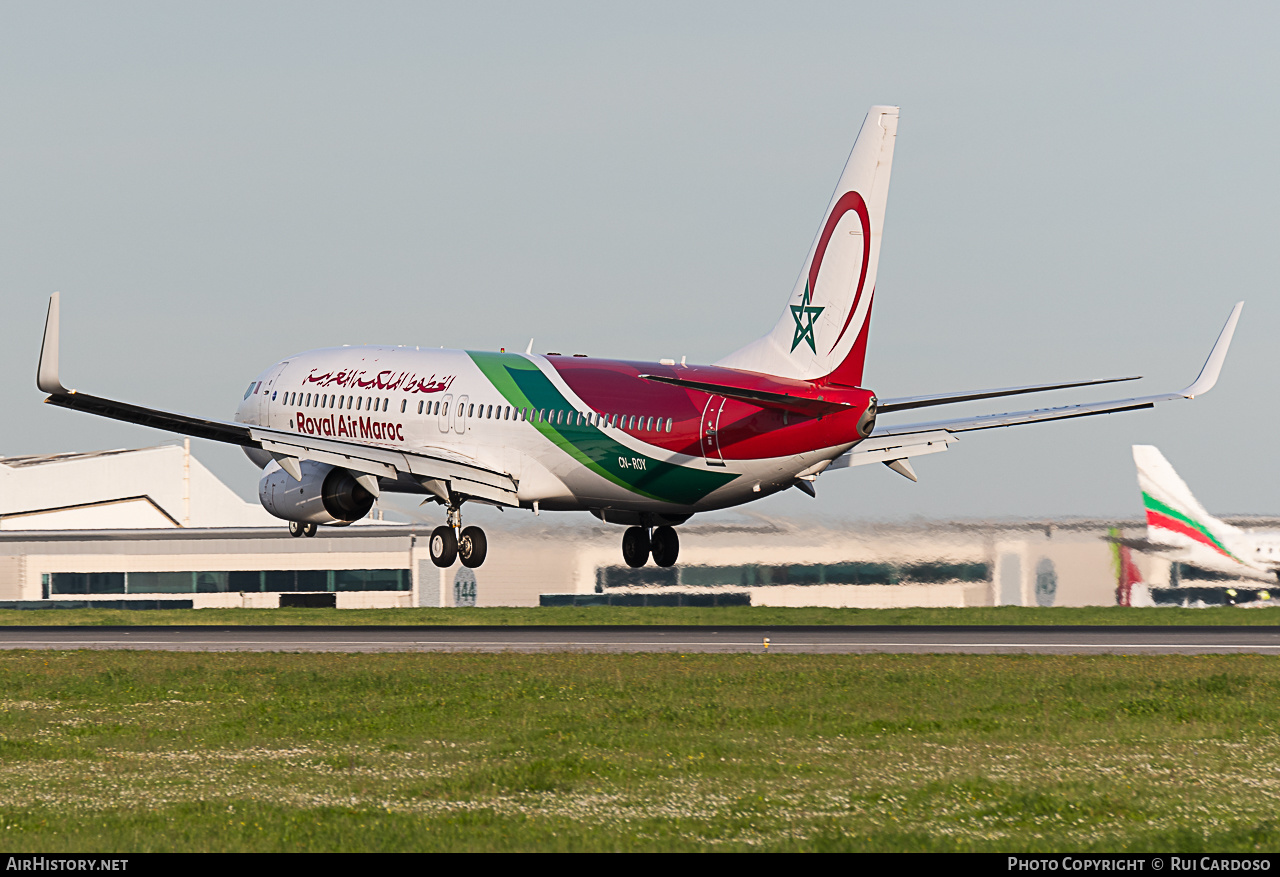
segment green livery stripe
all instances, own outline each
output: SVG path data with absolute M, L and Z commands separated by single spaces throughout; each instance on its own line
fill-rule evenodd
M 1156 512 L 1184 524 L 1201 535 L 1218 550 L 1227 556 L 1239 561 L 1204 525 L 1143 491 L 1143 501 L 1147 510 Z
M 736 475 L 681 466 L 644 455 L 613 440 L 597 427 L 578 424 L 555 424 L 534 419 L 528 421 L 550 441 L 587 468 L 614 483 L 646 498 L 681 505 L 690 505 L 735 479 Z M 534 363 L 519 355 L 468 351 L 469 356 L 508 403 L 517 408 L 543 409 L 576 414 L 577 410 Z

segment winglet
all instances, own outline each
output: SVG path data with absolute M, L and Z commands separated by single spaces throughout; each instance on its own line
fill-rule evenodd
M 55 292 L 51 295 L 37 375 L 37 388 L 43 392 L 53 395 L 69 395 L 74 392 L 66 389 L 61 383 L 59 377 L 59 293 Z
M 1239 301 L 1234 307 L 1197 379 L 1180 393 L 1183 397 L 1190 399 L 1209 391 L 1215 384 L 1226 356 L 1244 303 Z

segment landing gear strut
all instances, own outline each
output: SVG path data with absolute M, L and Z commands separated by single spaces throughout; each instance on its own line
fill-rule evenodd
M 429 543 L 429 552 L 432 562 L 440 568 L 451 567 L 458 558 L 466 568 L 477 568 L 483 563 L 487 555 L 487 539 L 483 530 L 475 526 L 462 527 L 460 503 L 447 508 L 447 524 L 436 528 L 432 533 Z
M 294 521 L 290 521 L 288 527 L 291 536 L 296 537 L 303 536 L 314 537 L 317 531 L 317 525 L 314 523 L 305 523 Z

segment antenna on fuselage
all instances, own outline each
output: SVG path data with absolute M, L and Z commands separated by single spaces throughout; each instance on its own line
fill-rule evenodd
M 527 356 L 528 355 L 532 355 L 532 351 L 534 340 L 534 338 L 531 338 L 525 352 Z

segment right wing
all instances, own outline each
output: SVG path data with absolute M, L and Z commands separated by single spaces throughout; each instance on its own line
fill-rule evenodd
M 349 469 L 372 494 L 379 495 L 378 478 L 397 481 L 404 476 L 446 502 L 457 495 L 500 505 L 518 506 L 517 485 L 511 475 L 460 454 L 442 448 L 406 449 L 309 436 L 231 421 L 211 420 L 122 402 L 66 389 L 59 379 L 59 294 L 51 296 L 37 376 L 37 388 L 50 395 L 43 401 L 53 405 L 172 432 L 267 451 L 289 474 L 299 477 L 301 460 L 309 460 Z
M 881 461 L 911 478 L 909 465 L 892 465 L 913 457 L 943 451 L 952 443 L 959 440 L 958 433 L 1150 408 L 1159 403 L 1179 399 L 1192 399 L 1209 391 L 1217 381 L 1243 307 L 1242 301 L 1234 306 L 1196 380 L 1181 391 L 1108 401 L 900 425 L 877 427 L 870 437 L 833 461 L 828 469 L 844 468 Z M 906 403 L 898 408 L 917 407 Z M 929 400 L 937 397 L 916 397 Z
M 894 411 L 936 406 L 985 399 L 1112 383 L 1139 380 L 1141 375 L 1120 378 L 1102 379 L 1062 383 L 1044 384 L 966 392 L 935 394 L 923 396 L 882 399 L 877 406 L 877 411 L 881 414 L 890 413 Z

